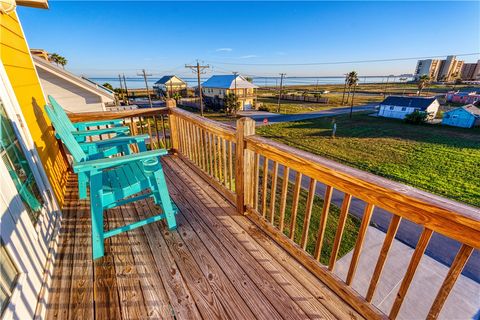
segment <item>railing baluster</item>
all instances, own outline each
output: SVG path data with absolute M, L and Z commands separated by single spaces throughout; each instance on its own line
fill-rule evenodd
M 254 195 L 253 201 L 254 199 L 254 208 L 258 213 L 258 206 L 259 196 L 258 198 L 259 190 L 259 181 L 260 161 L 260 155 L 257 153 L 255 153 L 254 168 L 254 193 L 253 197 Z
M 214 178 L 218 180 L 218 171 L 217 146 L 217 138 L 213 133 L 212 136 L 212 148 L 214 163 Z
M 455 284 L 469 258 L 473 251 L 473 247 L 463 244 L 456 256 L 452 264 L 446 277 L 443 282 L 441 287 L 434 301 L 427 317 L 427 320 L 432 320 L 437 318 L 445 302 L 448 297 L 451 290 Z
M 295 184 L 293 194 L 292 209 L 290 225 L 290 234 L 289 236 L 291 240 L 294 240 L 296 224 L 298 208 L 298 204 L 301 186 L 302 177 L 302 173 L 301 173 L 297 171 L 295 180 Z
M 289 181 L 289 174 L 290 170 L 289 167 L 283 166 L 283 173 L 282 188 L 280 200 L 280 204 L 279 225 L 279 229 L 281 233 L 283 233 L 284 225 L 285 214 L 287 198 L 288 189 Z
M 277 183 L 278 167 L 278 162 L 274 161 L 273 160 L 272 180 L 271 188 L 270 207 L 270 222 L 273 226 L 274 222 L 275 212 L 276 192 Z
M 211 134 L 207 131 L 206 130 L 206 134 L 208 145 L 209 164 L 210 170 L 210 176 L 214 177 L 214 171 L 213 160 L 212 143 L 212 139 Z
M 340 247 L 344 229 L 345 227 L 346 220 L 348 216 L 349 207 L 350 205 L 352 196 L 345 192 L 338 223 L 337 229 L 330 257 L 329 266 L 329 271 L 333 271 L 336 261 Z
M 332 186 L 327 185 L 325 191 L 323 206 L 320 220 L 315 249 L 314 256 L 315 259 L 318 260 L 320 259 L 323 243 L 324 235 L 326 230 L 326 226 L 329 213 L 329 211 L 333 190 Z
M 358 234 L 357 239 L 351 261 L 346 280 L 347 285 L 350 285 L 352 281 L 355 274 L 358 263 L 359 258 L 365 237 L 371 218 L 374 209 L 374 205 L 368 203 L 365 208 L 362 220 Z
M 401 221 L 401 216 L 393 215 L 388 229 L 380 252 L 375 269 L 373 273 L 371 281 L 367 292 L 366 299 L 369 302 L 371 302 L 376 289 L 377 284 L 382 272 L 385 263 L 390 249 L 396 234 Z
M 216 144 L 217 148 L 218 162 L 218 180 L 221 184 L 222 182 L 223 166 L 222 161 L 221 144 L 221 140 L 220 136 L 217 136 Z
M 232 192 L 233 190 L 233 152 L 234 152 L 232 140 L 228 142 L 229 148 L 229 188 Z
M 205 142 L 203 131 L 199 126 L 197 129 L 198 137 L 199 135 L 200 145 L 201 163 L 202 170 L 206 172 L 206 163 Z
M 308 236 L 311 217 L 314 199 L 315 195 L 316 185 L 317 181 L 315 179 L 311 178 L 310 179 L 309 188 L 306 206 L 306 209 L 304 219 L 302 235 L 300 246 L 305 250 L 308 242 Z
M 226 144 L 226 140 L 224 139 L 222 139 L 222 146 L 223 164 L 223 182 L 226 188 L 227 186 L 228 188 L 228 183 L 227 178 L 228 180 L 227 173 L 227 159 Z
M 410 285 L 412 281 L 418 266 L 433 233 L 431 229 L 424 228 L 411 259 L 403 280 L 397 293 L 396 298 L 390 312 L 389 316 L 391 319 L 395 319 L 399 313 L 400 309 Z
M 262 216 L 266 218 L 267 204 L 267 194 L 268 176 L 268 171 L 269 171 L 268 167 L 269 161 L 267 157 L 264 157 L 263 161 L 263 175 L 262 194 Z

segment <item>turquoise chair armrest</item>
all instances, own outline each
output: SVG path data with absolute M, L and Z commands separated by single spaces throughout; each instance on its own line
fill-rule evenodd
M 124 133 L 129 132 L 129 127 L 123 126 L 125 127 L 119 127 L 107 128 L 101 129 L 91 130 L 71 131 L 72 135 L 77 136 L 93 136 L 102 134 L 115 133 Z
M 136 162 L 139 161 L 167 155 L 168 151 L 165 149 L 160 149 L 156 150 L 152 150 L 134 154 L 118 157 L 107 158 L 92 160 L 76 163 L 72 166 L 75 173 L 97 171 L 122 165 L 132 162 Z
M 104 147 L 111 146 L 109 145 L 128 144 L 136 143 L 147 140 L 149 136 L 145 134 L 146 135 L 126 136 L 117 137 L 109 139 L 108 139 L 89 142 L 84 143 L 80 143 L 81 147 L 83 148 L 87 148 L 91 146 Z
M 99 126 L 106 125 L 119 126 L 123 125 L 123 121 L 119 119 L 115 119 L 113 120 L 104 120 L 92 121 L 88 121 L 73 123 L 73 124 L 77 129 L 82 128 L 93 126 Z

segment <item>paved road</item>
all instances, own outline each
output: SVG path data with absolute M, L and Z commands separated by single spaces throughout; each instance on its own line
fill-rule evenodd
M 341 108 L 335 108 L 319 111 L 310 112 L 306 113 L 292 114 L 281 115 L 277 114 L 271 114 L 267 115 L 263 114 L 255 115 L 257 114 L 251 114 L 247 116 L 251 118 L 257 122 L 257 126 L 262 125 L 265 118 L 268 119 L 268 124 L 273 124 L 283 122 L 297 121 L 316 118 L 325 117 L 344 114 L 348 114 L 350 111 L 350 107 L 345 107 Z M 353 108 L 353 112 L 370 111 L 374 111 L 376 104 L 368 104 L 366 105 L 356 106 Z
M 460 243 L 456 241 L 434 232 L 426 251 L 427 255 L 445 265 L 450 266 L 461 245 Z M 414 248 L 422 231 L 422 227 L 414 223 L 404 219 L 401 223 L 396 235 L 396 239 Z M 475 281 L 480 283 L 480 250 L 475 250 L 464 269 L 463 274 Z M 376 207 L 371 220 L 371 225 L 384 232 L 387 231 L 390 221 L 392 215 L 387 211 L 380 208 Z M 352 198 L 349 213 L 361 219 L 363 215 L 365 204 L 362 200 L 356 198 Z M 334 190 L 331 202 L 340 208 L 345 194 L 342 191 Z M 316 194 L 323 199 L 325 191 L 325 184 L 318 182 L 316 188 Z M 302 188 L 308 191 L 309 185 L 309 177 L 303 177 L 302 182 Z M 295 172 L 290 171 L 289 179 L 293 184 L 295 180 Z M 278 177 L 283 176 L 283 168 L 280 164 L 278 171 Z M 273 169 L 270 161 L 269 172 Z

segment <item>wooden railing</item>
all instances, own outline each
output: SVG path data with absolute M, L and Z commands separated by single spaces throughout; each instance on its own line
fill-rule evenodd
M 153 142 L 164 139 L 167 146 L 236 205 L 239 214 L 244 214 L 259 226 L 311 272 L 317 276 L 331 289 L 366 318 L 397 318 L 422 257 L 433 234 L 437 233 L 461 243 L 461 247 L 451 265 L 448 273 L 435 297 L 427 318 L 432 319 L 437 318 L 447 298 L 473 251 L 480 248 L 480 213 L 478 209 L 427 193 L 311 154 L 255 135 L 255 122 L 247 118 L 238 119 L 236 128 L 176 108 L 170 104 L 170 108 L 161 109 L 145 109 L 108 114 L 87 116 L 71 115 L 72 120 L 108 119 L 121 118 L 138 130 L 144 129 L 149 118 L 168 116 L 168 123 L 159 129 L 164 133 L 159 136 L 157 129 Z M 403 219 L 416 224 L 422 231 L 392 306 L 388 312 L 383 313 L 372 302 L 398 229 Z M 391 218 L 385 238 L 376 261 L 370 261 L 376 265 L 365 294 L 361 294 L 352 288 L 359 264 L 365 239 L 375 207 L 391 212 Z M 344 280 L 335 273 L 337 261 L 341 253 L 351 249 L 343 242 L 347 233 L 354 237 L 353 254 Z M 354 199 L 363 201 L 364 207 L 360 222 L 351 217 L 351 204 Z M 341 192 L 344 201 L 337 207 L 333 204 L 332 196 L 335 192 Z M 333 241 L 326 242 L 326 233 L 331 233 Z M 317 188 L 322 188 L 323 197 L 318 196 Z

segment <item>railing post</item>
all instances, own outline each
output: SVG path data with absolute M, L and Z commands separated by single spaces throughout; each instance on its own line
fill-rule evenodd
M 236 164 L 235 187 L 237 211 L 240 214 L 245 214 L 245 205 L 253 205 L 253 191 L 252 187 L 254 179 L 254 152 L 252 151 L 246 150 L 246 144 L 245 137 L 250 136 L 255 134 L 255 121 L 250 118 L 244 118 L 237 120 L 236 126 Z
M 171 148 L 174 152 L 178 152 L 178 131 L 177 126 L 176 117 L 173 112 L 176 107 L 176 101 L 173 99 L 167 99 L 166 102 L 166 106 L 169 110 L 168 116 L 169 120 L 170 132 Z

